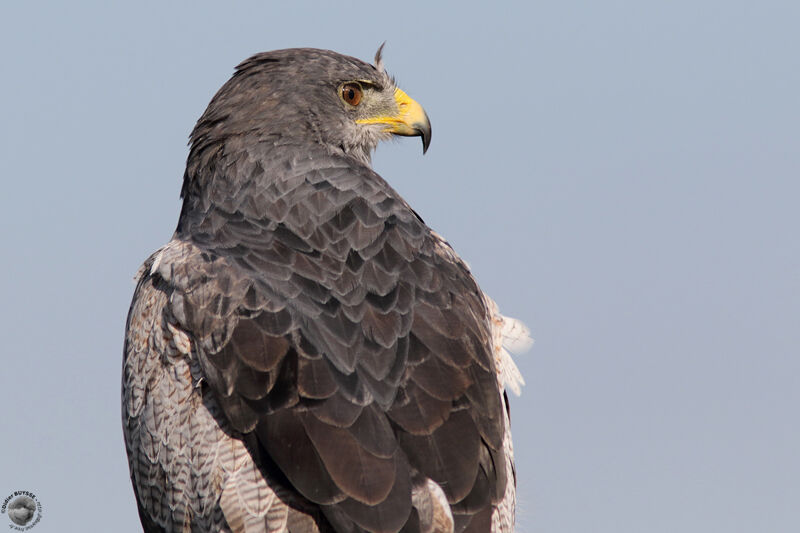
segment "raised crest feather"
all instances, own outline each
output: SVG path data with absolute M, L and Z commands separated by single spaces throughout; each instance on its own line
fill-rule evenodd
M 384 41 L 379 47 L 376 53 L 374 58 L 375 64 L 375 68 L 380 72 L 384 72 L 384 68 L 382 54 L 383 49 L 387 41 Z

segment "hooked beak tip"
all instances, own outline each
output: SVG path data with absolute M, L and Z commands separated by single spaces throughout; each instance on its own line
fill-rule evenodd
M 427 153 L 431 140 L 431 130 L 430 126 L 425 130 L 421 130 L 420 135 L 422 139 L 423 150 L 423 154 Z
M 426 113 L 424 116 L 424 120 L 414 123 L 412 126 L 415 132 L 415 134 L 420 136 L 422 141 L 423 150 L 423 154 L 426 153 L 430 145 L 432 133 L 432 130 L 430 122 Z

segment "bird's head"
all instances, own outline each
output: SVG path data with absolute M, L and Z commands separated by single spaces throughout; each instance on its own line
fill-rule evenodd
M 263 146 L 279 146 L 294 145 L 312 148 L 320 144 L 330 152 L 344 153 L 367 163 L 378 142 L 394 135 L 422 137 L 423 152 L 427 150 L 431 137 L 431 125 L 423 108 L 398 87 L 395 82 L 383 69 L 380 47 L 373 65 L 331 51 L 314 49 L 288 49 L 258 54 L 241 63 L 233 76 L 214 97 L 192 133 L 192 152 L 198 156 L 207 148 L 245 138 L 249 144 L 255 141 Z

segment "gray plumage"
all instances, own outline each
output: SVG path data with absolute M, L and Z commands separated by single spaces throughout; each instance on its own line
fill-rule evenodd
M 296 49 L 259 54 L 242 63 L 210 103 L 193 132 L 182 192 L 183 206 L 174 238 L 141 267 L 127 325 L 123 371 L 123 426 L 132 479 L 144 531 L 322 532 L 507 531 L 513 527 L 514 481 L 506 403 L 499 378 L 490 305 L 462 261 L 370 166 L 369 157 L 378 142 L 392 134 L 421 135 L 426 148 L 431 129 L 420 107 L 411 120 L 404 95 L 382 69 L 331 51 Z M 364 97 L 353 106 L 341 92 L 355 82 Z

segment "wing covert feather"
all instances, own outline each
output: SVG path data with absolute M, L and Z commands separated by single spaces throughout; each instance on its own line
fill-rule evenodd
M 169 310 L 196 343 L 198 363 L 231 425 L 242 434 L 256 434 L 259 445 L 302 496 L 320 505 L 332 522 L 378 531 L 398 531 L 411 514 L 411 479 L 416 472 L 441 484 L 451 504 L 463 515 L 482 520 L 484 510 L 496 505 L 505 488 L 505 461 L 486 462 L 502 454 L 504 424 L 494 369 L 488 310 L 469 271 L 444 241 L 431 232 L 384 181 L 371 172 L 353 179 L 353 171 L 304 167 L 297 162 L 291 174 L 276 176 L 249 201 L 227 206 L 212 204 L 185 217 L 174 238 L 160 253 L 150 270 L 170 287 Z

